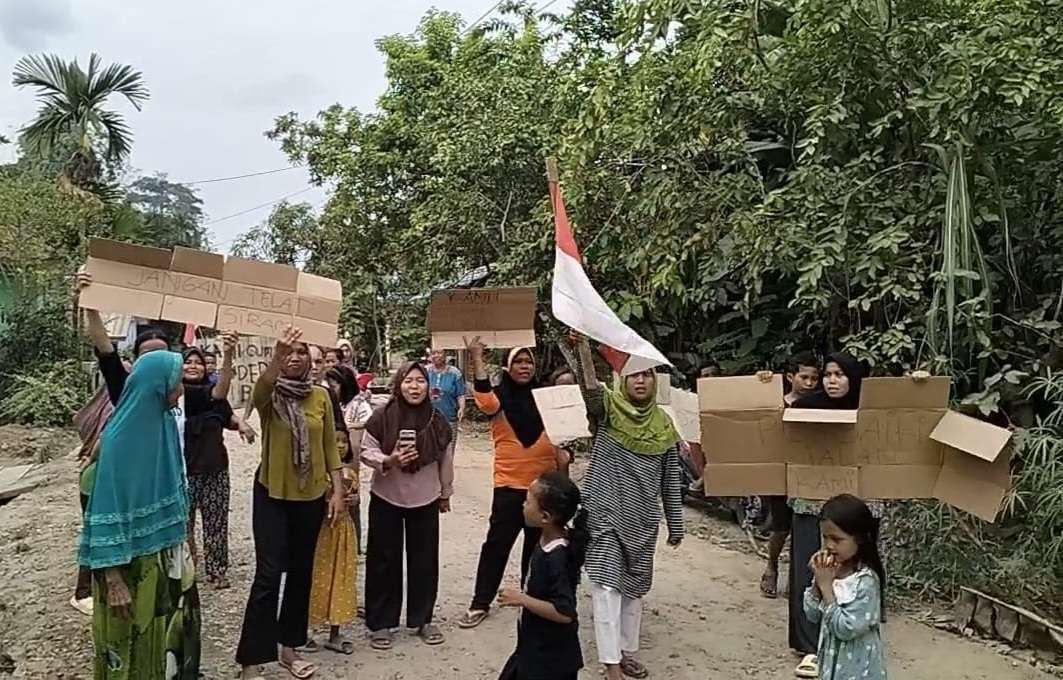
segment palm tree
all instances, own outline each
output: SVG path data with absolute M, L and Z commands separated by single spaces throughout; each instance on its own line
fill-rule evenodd
M 14 67 L 13 86 L 36 88 L 41 107 L 35 119 L 20 131 L 27 147 L 46 154 L 56 147 L 73 142 L 75 149 L 63 170 L 63 179 L 77 188 L 90 189 L 98 182 L 101 172 L 97 149 L 103 149 L 103 155 L 110 162 L 121 162 L 131 151 L 132 135 L 121 114 L 103 107 L 111 95 L 122 95 L 139 111 L 143 102 L 150 98 L 141 73 L 124 64 L 112 64 L 102 69 L 99 55 L 91 54 L 87 72 L 81 68 L 77 61 L 67 62 L 54 55 L 34 55 L 23 57 Z

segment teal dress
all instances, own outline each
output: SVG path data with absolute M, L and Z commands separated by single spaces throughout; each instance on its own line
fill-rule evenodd
M 815 586 L 807 588 L 804 593 L 804 613 L 811 621 L 820 623 L 820 635 L 818 648 L 819 680 L 887 680 L 881 633 L 881 593 L 877 575 L 869 568 L 863 568 L 849 576 L 834 582 L 835 603 L 824 605 Z

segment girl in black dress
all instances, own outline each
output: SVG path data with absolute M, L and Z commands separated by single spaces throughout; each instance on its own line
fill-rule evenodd
M 552 472 L 540 476 L 530 488 L 523 508 L 526 525 L 542 529 L 541 538 L 531 557 L 523 589 L 505 588 L 499 595 L 499 605 L 523 608 L 518 626 L 517 648 L 503 670 L 499 680 L 576 680 L 583 663 L 579 639 L 576 606 L 576 591 L 589 537 L 587 526 L 587 511 L 582 508 L 579 488 L 562 473 Z

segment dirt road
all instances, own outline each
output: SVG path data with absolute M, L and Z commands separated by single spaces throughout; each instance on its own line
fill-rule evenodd
M 787 649 L 785 600 L 768 601 L 759 596 L 757 586 L 761 565 L 751 556 L 723 547 L 705 533 L 712 523 L 690 510 L 687 522 L 699 526 L 677 552 L 661 546 L 654 588 L 646 603 L 642 653 L 655 678 L 682 680 L 743 677 L 776 680 L 791 678 L 795 661 Z M 73 554 L 79 522 L 73 459 L 67 458 L 49 463 L 51 483 L 0 508 L 0 649 L 17 663 L 14 678 L 90 678 L 90 623 L 67 605 L 74 583 Z M 371 651 L 361 628 L 355 629 L 356 651 L 350 658 L 323 652 L 314 656 L 323 666 L 318 678 L 370 680 L 493 680 L 514 645 L 515 612 L 494 613 L 477 631 L 460 631 L 453 623 L 468 604 L 479 547 L 484 535 L 491 490 L 489 445 L 482 436 L 464 435 L 459 446 L 454 512 L 442 519 L 442 568 L 438 618 L 448 638 L 446 646 L 431 648 L 403 634 L 390 654 Z M 896 614 L 886 629 L 891 677 L 907 680 L 1041 680 L 1049 676 L 976 643 L 925 626 Z M 250 481 L 258 458 L 255 450 L 231 440 L 233 493 L 231 535 L 233 589 L 221 593 L 204 588 L 204 675 L 211 680 L 234 677 L 233 653 L 254 563 L 250 533 Z M 598 677 L 587 593 L 581 592 L 582 637 L 588 668 L 581 677 Z M 291 677 L 272 668 L 267 678 Z M 509 572 L 516 578 L 515 560 Z

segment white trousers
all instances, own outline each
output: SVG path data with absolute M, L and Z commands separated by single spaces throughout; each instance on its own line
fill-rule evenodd
M 621 663 L 623 654 L 633 655 L 638 651 L 642 614 L 642 600 L 624 597 L 618 590 L 603 587 L 591 582 L 590 589 L 592 596 L 593 616 L 599 662 L 608 665 L 616 665 Z

